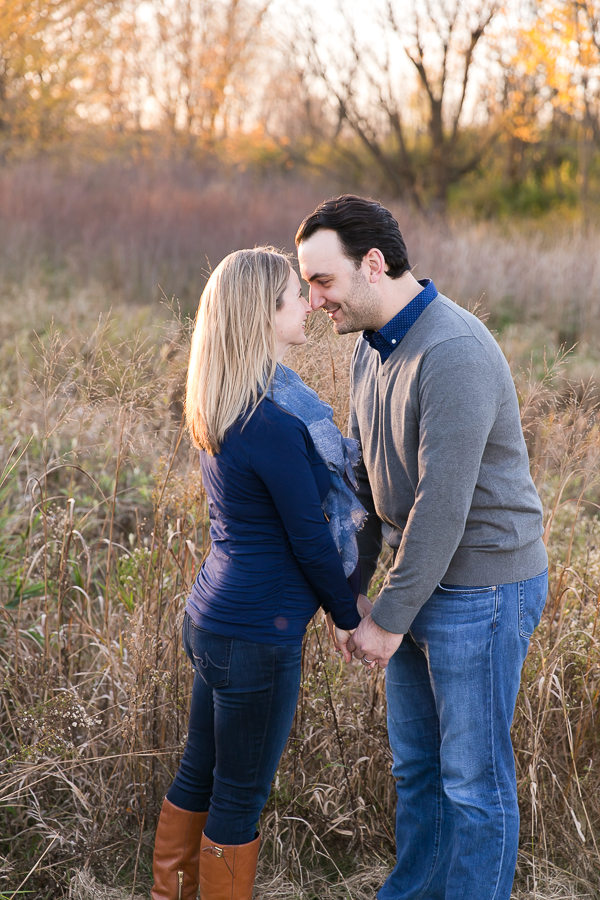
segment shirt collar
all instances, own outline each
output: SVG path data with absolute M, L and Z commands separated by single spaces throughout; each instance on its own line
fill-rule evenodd
M 423 288 L 404 308 L 378 331 L 364 330 L 363 335 L 364 339 L 375 349 L 379 352 L 383 363 L 397 347 L 423 311 L 439 294 L 432 279 L 423 279 L 418 282 Z

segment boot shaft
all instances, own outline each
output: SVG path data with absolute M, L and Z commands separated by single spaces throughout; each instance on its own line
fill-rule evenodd
M 186 811 L 177 807 L 165 798 L 161 811 L 156 833 L 153 863 L 154 884 L 151 893 L 152 900 L 196 900 L 199 881 L 199 858 L 201 838 L 208 814 Z
M 256 873 L 257 861 L 260 844 L 260 837 L 249 843 L 241 845 L 218 845 L 203 834 L 201 842 L 200 859 L 200 900 L 251 900 Z

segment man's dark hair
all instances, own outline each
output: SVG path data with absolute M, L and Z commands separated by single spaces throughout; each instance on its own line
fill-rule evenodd
M 337 233 L 345 255 L 358 267 L 369 250 L 375 247 L 381 251 L 387 265 L 387 275 L 395 280 L 410 269 L 405 242 L 400 231 L 398 223 L 389 210 L 376 201 L 349 194 L 345 194 L 335 198 L 329 199 L 318 206 L 315 211 L 305 218 L 298 229 L 295 240 L 297 245 L 309 238 L 320 229 L 330 229 Z

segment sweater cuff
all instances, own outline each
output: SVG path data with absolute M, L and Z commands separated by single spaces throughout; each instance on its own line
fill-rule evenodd
M 421 608 L 404 606 L 399 602 L 391 597 L 386 597 L 385 592 L 375 601 L 371 614 L 372 620 L 380 627 L 386 631 L 397 634 L 406 634 L 409 630 L 412 622 Z

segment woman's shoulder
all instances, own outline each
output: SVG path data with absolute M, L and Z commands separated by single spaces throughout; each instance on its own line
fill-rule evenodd
M 246 432 L 248 436 L 253 435 L 257 440 L 276 439 L 305 440 L 308 433 L 307 427 L 301 419 L 281 407 L 270 398 L 265 397 L 248 420 L 246 424 L 242 424 L 240 431 L 242 437 Z
M 269 465 L 269 460 L 280 458 L 283 450 L 288 450 L 283 455 L 290 459 L 299 452 L 303 455 L 309 450 L 311 439 L 307 428 L 303 421 L 279 407 L 270 399 L 264 398 L 249 418 L 242 418 L 229 430 L 221 449 L 224 460 L 236 459 L 236 466 L 243 462 L 252 469 Z
M 265 397 L 250 416 L 244 415 L 230 428 L 222 445 L 221 451 L 237 453 L 242 447 L 248 452 L 253 446 L 262 447 L 266 444 L 272 445 L 274 449 L 283 442 L 290 442 L 306 445 L 310 440 L 310 435 L 307 427 L 301 419 L 285 410 L 270 399 Z

